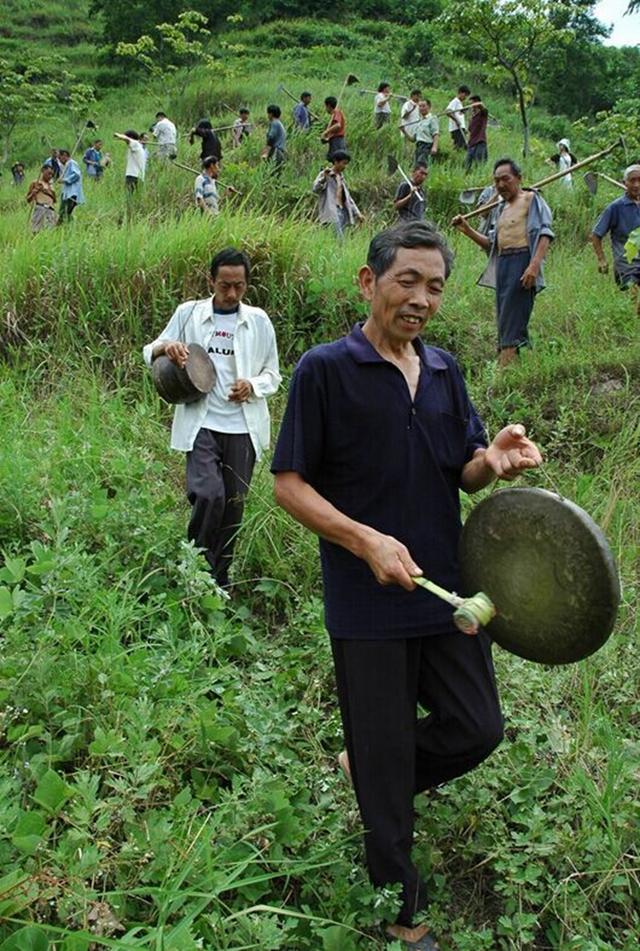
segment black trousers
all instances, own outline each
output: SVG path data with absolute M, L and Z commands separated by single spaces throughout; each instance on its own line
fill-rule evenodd
M 204 550 L 213 575 L 220 585 L 227 585 L 236 536 L 242 520 L 244 504 L 255 462 L 255 453 L 249 434 L 227 434 L 202 428 L 198 431 L 192 450 L 186 455 L 186 490 L 192 511 L 187 533 L 189 539 Z
M 466 773 L 486 758 L 502 740 L 503 724 L 488 637 L 482 630 L 475 638 L 458 632 L 432 636 L 391 640 L 332 640 L 338 696 L 356 796 L 365 830 L 365 848 L 368 873 L 375 887 L 401 882 L 403 903 L 397 923 L 411 927 L 414 913 L 427 905 L 426 889 L 411 858 L 414 820 L 414 795 Z M 430 710 L 427 716 L 418 719 L 418 704 Z
M 58 223 L 61 224 L 66 221 L 70 221 L 73 212 L 77 205 L 77 202 L 75 198 L 68 198 L 66 199 L 61 199 L 60 211 Z

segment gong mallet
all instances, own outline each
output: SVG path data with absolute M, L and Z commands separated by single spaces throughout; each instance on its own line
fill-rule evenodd
M 201 175 L 202 170 L 199 171 L 191 167 L 172 159 L 172 164 L 182 169 L 190 172 L 196 175 Z M 233 186 L 216 179 L 216 183 L 222 187 L 230 190 L 235 194 L 242 196 L 243 193 Z
M 278 92 L 282 92 L 290 98 L 290 99 L 296 103 L 301 101 L 297 98 L 287 89 L 283 83 L 279 83 L 277 90 Z M 321 120 L 319 116 L 308 109 L 310 115 L 314 121 L 320 122 Z
M 614 144 L 603 150 L 588 157 L 572 166 L 570 171 L 574 172 L 609 154 L 617 148 L 625 148 L 624 138 L 620 137 Z M 460 220 L 467 220 L 487 212 L 498 206 L 502 201 L 501 197 L 477 208 L 472 211 L 460 216 Z M 554 181 L 561 179 L 567 174 L 567 170 L 563 170 L 550 175 L 529 187 L 532 189 L 539 189 Z
M 392 175 L 399 171 L 404 180 L 412 189 L 415 187 L 413 182 L 409 178 L 396 160 L 394 156 L 388 154 L 387 158 L 388 174 Z M 418 199 L 420 202 L 424 202 L 424 198 L 418 194 Z
M 495 606 L 485 593 L 480 592 L 468 598 L 463 598 L 446 590 L 435 583 L 421 576 L 412 576 L 414 583 L 455 607 L 453 620 L 457 628 L 464 633 L 470 635 L 476 635 L 480 626 L 486 626 L 497 613 Z

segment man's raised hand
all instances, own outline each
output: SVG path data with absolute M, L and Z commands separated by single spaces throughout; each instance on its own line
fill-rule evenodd
M 505 426 L 495 437 L 487 449 L 484 458 L 485 463 L 495 474 L 500 479 L 511 481 L 526 469 L 538 467 L 542 464 L 542 456 L 536 445 L 526 437 L 525 427 L 520 424 Z

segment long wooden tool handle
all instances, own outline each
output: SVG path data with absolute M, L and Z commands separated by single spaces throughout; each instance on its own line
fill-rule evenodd
M 552 182 L 564 177 L 568 172 L 572 173 L 605 156 L 617 148 L 624 144 L 621 138 L 615 144 L 575 164 L 568 169 L 557 172 L 530 186 L 533 189 L 539 189 Z M 481 206 L 468 213 L 460 216 L 461 220 L 468 220 L 482 214 L 498 206 L 503 199 L 496 199 L 491 202 Z
M 414 184 L 407 175 L 398 163 L 397 166 L 397 170 L 403 178 L 406 184 L 408 184 L 413 191 Z M 419 202 L 423 203 L 425 199 L 421 196 L 418 197 Z
M 297 104 L 300 100 L 293 95 L 284 85 L 285 84 L 280 84 L 280 89 L 293 101 Z M 319 116 L 308 109 L 309 114 L 314 121 L 321 121 Z
M 624 190 L 626 186 L 622 183 L 607 175 L 605 173 L 597 172 L 598 177 L 602 178 L 614 185 Z
M 177 161 L 173 159 L 172 164 L 182 169 L 190 172 L 196 175 L 200 175 L 202 172 L 202 170 L 199 171 L 191 167 Z M 215 180 L 217 184 L 224 188 L 229 188 L 233 190 L 237 195 L 242 195 L 243 193 L 234 187 L 226 183 L 219 180 Z

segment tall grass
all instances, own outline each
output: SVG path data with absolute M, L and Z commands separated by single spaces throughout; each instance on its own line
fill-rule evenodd
M 268 457 L 255 473 L 235 561 L 236 598 L 229 603 L 218 592 L 184 537 L 183 459 L 168 450 L 169 409 L 160 403 L 142 366 L 140 347 L 160 330 L 179 301 L 204 294 L 211 251 L 231 242 L 249 250 L 255 265 L 248 299 L 266 308 L 276 326 L 286 379 L 303 349 L 343 333 L 364 313 L 354 280 L 373 230 L 393 218 L 386 153 L 401 154 L 395 130 L 372 133 L 369 103 L 352 90 L 347 101 L 354 158 L 348 176 L 368 221 L 342 244 L 314 223 L 310 183 L 324 156 L 316 137 L 292 139 L 289 165 L 277 183 L 256 163 L 259 135 L 225 159 L 224 175 L 249 194 L 209 222 L 192 213 L 190 175 L 151 164 L 146 190 L 126 220 L 122 152 L 102 184 L 92 188 L 70 227 L 31 239 L 20 192 L 5 183 L 0 189 L 1 315 L 0 585 L 2 742 L 0 750 L 0 938 L 35 942 L 19 927 L 35 927 L 41 946 L 76 951 L 95 944 L 122 948 L 344 950 L 380 947 L 376 924 L 394 908 L 394 894 L 371 889 L 362 866 L 359 822 L 351 790 L 336 774 L 335 757 L 342 743 L 322 614 L 316 541 L 273 505 Z M 418 803 L 416 857 L 429 884 L 431 925 L 456 950 L 635 951 L 640 928 L 637 776 L 638 668 L 638 488 L 640 450 L 637 322 L 629 299 L 598 273 L 585 239 L 597 206 L 576 186 L 573 195 L 549 188 L 558 233 L 532 323 L 534 349 L 506 373 L 496 371 L 494 296 L 475 284 L 486 258 L 459 234 L 449 234 L 457 257 L 442 308 L 424 336 L 456 353 L 491 433 L 510 420 L 522 420 L 546 453 L 545 466 L 528 480 L 574 498 L 604 527 L 620 567 L 624 595 L 615 634 L 599 654 L 573 667 L 544 669 L 495 651 L 507 721 L 507 742 L 482 768 Z M 222 80 L 214 98 L 204 84 L 191 87 L 170 109 L 184 127 L 210 105 L 246 101 L 260 113 L 281 77 L 297 91 L 302 69 L 317 102 L 351 69 L 370 85 L 379 77 L 367 59 L 311 49 L 297 57 L 251 52 L 238 75 Z M 144 128 L 163 101 L 159 90 L 132 90 L 106 96 L 100 118 L 102 136 L 131 125 Z M 430 212 L 445 229 L 465 178 L 458 160 L 444 160 L 432 169 Z M 505 100 L 495 102 L 504 127 L 493 135 L 492 152 L 512 151 L 516 127 Z M 543 177 L 546 144 L 540 142 L 526 170 L 528 178 Z M 270 403 L 276 426 L 285 401 L 284 390 Z M 447 89 L 432 96 L 444 105 Z

